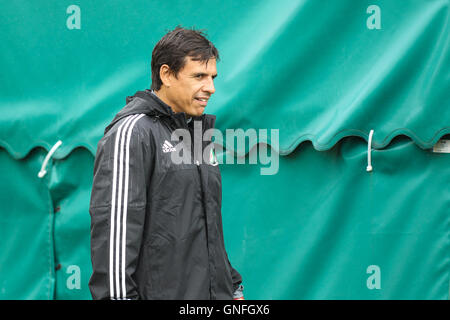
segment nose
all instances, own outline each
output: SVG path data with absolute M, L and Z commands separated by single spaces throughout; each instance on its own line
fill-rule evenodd
M 212 77 L 208 77 L 205 84 L 203 88 L 203 90 L 207 92 L 211 95 L 215 92 L 214 81 Z

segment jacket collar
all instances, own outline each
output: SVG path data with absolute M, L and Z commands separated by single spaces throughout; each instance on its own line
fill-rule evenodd
M 188 127 L 186 114 L 184 112 L 174 113 L 171 107 L 164 102 L 148 89 L 136 92 L 133 96 L 128 96 L 126 99 L 126 105 L 115 117 L 110 124 L 106 127 L 105 132 L 109 131 L 112 126 L 121 119 L 129 115 L 134 114 L 142 113 L 159 118 L 165 122 L 167 118 L 174 128 L 174 129 L 183 128 L 187 129 Z M 191 120 L 198 121 L 202 121 L 202 127 L 203 131 L 214 127 L 216 118 L 216 115 L 204 114 L 200 116 L 193 116 Z
M 164 111 L 164 114 L 170 115 L 174 120 L 177 125 L 177 128 L 183 128 L 187 127 L 188 119 L 184 112 L 176 113 L 173 112 L 172 108 L 160 99 L 153 90 L 148 90 L 148 89 L 144 91 L 151 96 L 151 98 L 155 100 Z M 200 116 L 193 116 L 190 118 L 194 121 L 202 121 L 203 131 L 214 127 L 216 118 L 215 115 L 203 114 Z

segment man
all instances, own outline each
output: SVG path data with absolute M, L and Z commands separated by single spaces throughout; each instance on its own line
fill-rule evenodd
M 93 272 L 89 284 L 93 299 L 242 299 L 241 275 L 230 265 L 224 244 L 221 213 L 221 176 L 217 163 L 201 161 L 195 153 L 191 153 L 191 161 L 179 163 L 172 161 L 172 153 L 178 151 L 170 137 L 175 130 L 184 129 L 191 133 L 200 123 L 203 131 L 214 127 L 215 116 L 203 114 L 209 99 L 215 91 L 213 79 L 217 76 L 216 61 L 220 58 L 217 49 L 201 32 L 178 27 L 161 38 L 152 52 L 152 90 L 139 91 L 133 96 L 126 99 L 127 104 L 106 128 L 104 136 L 99 142 L 94 167 L 94 177 L 90 203 L 91 225 L 91 249 Z M 190 151 L 199 137 L 193 137 Z

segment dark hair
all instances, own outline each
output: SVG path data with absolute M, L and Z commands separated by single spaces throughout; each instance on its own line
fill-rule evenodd
M 192 60 L 206 62 L 212 58 L 219 60 L 219 53 L 215 46 L 206 38 L 206 34 L 201 30 L 187 29 L 177 26 L 174 30 L 170 31 L 164 36 L 159 41 L 155 46 L 152 53 L 151 67 L 152 79 L 151 89 L 155 90 L 159 90 L 162 84 L 160 77 L 160 69 L 163 64 L 167 64 L 175 76 L 184 66 L 186 62 L 185 58 L 189 56 Z

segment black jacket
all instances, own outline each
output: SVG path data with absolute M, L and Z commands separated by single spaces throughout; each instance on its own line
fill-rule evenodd
M 94 299 L 231 299 L 242 280 L 240 274 L 230 265 L 224 245 L 221 212 L 221 178 L 219 166 L 207 162 L 196 164 L 196 160 L 191 163 L 175 164 L 171 159 L 171 153 L 178 142 L 171 142 L 171 133 L 178 128 L 192 129 L 193 121 L 202 121 L 203 131 L 214 127 L 215 115 L 204 115 L 195 118 L 188 124 L 184 113 L 173 113 L 171 108 L 146 89 L 127 99 L 127 103 L 105 130 L 104 137 L 99 141 L 94 166 L 94 176 L 90 204 L 91 226 L 91 253 L 93 272 L 89 282 L 89 287 Z

